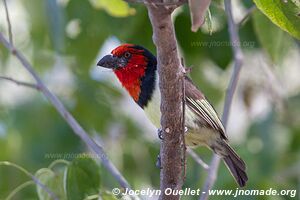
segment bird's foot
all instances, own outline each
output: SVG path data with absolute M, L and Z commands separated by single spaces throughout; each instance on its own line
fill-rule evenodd
M 162 140 L 164 139 L 162 134 L 163 132 L 161 128 L 160 127 L 157 131 L 158 137 L 161 141 Z
M 161 162 L 161 158 L 159 154 L 157 157 L 156 166 L 157 168 L 162 169 Z
M 185 125 L 184 132 L 185 133 L 189 132 L 188 131 L 188 129 Z

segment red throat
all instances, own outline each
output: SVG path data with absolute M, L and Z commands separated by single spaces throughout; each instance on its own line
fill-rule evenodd
M 114 72 L 120 81 L 121 83 L 126 89 L 135 101 L 139 101 L 139 96 L 141 92 L 141 81 L 142 77 L 144 77 L 147 65 L 147 61 L 144 56 L 143 54 L 132 54 L 132 57 L 131 57 L 129 62 L 128 63 L 125 67 L 114 70 Z

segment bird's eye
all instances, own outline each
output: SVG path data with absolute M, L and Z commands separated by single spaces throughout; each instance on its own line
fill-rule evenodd
M 124 55 L 125 58 L 130 58 L 131 55 L 130 52 L 125 52 Z

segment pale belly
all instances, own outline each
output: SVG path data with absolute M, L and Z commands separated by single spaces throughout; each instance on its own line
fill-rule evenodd
M 204 127 L 205 126 L 200 126 L 199 121 L 201 121 L 197 115 L 193 113 L 193 112 L 190 108 L 186 106 L 185 111 L 186 109 L 185 116 L 185 124 L 187 128 L 187 132 L 185 134 L 185 142 L 187 146 L 191 147 L 195 147 L 201 145 L 209 146 L 219 137 L 219 133 L 213 129 Z M 159 94 L 156 94 L 152 97 L 159 97 L 157 98 L 153 98 L 151 102 L 147 106 L 144 110 L 147 116 L 153 124 L 155 126 L 160 129 L 160 116 L 161 118 L 160 109 L 160 98 Z

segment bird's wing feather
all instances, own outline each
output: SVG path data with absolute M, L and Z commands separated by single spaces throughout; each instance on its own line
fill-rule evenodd
M 188 77 L 186 77 L 185 80 L 185 86 L 186 104 L 190 109 L 194 111 L 196 115 L 206 122 L 209 127 L 218 131 L 223 139 L 227 140 L 227 137 L 225 132 L 224 127 L 215 110 L 210 103 L 206 100 L 204 95 L 196 87 Z

